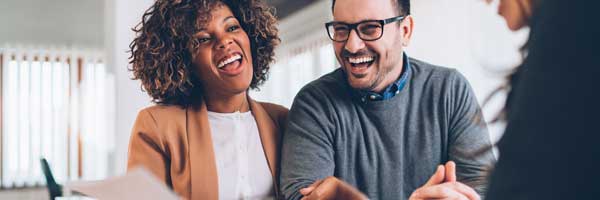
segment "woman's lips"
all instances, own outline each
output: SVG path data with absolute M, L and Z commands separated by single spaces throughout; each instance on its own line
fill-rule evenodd
M 230 76 L 235 76 L 240 74 L 243 70 L 243 59 L 239 59 L 223 66 L 224 67 L 219 68 L 218 71 L 223 74 Z

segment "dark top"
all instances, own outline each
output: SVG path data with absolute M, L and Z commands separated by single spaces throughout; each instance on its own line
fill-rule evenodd
M 500 153 L 499 161 L 492 176 L 487 200 L 511 200 L 534 199 L 552 200 L 579 199 L 600 199 L 600 77 L 600 34 L 598 26 L 598 1 L 572 0 L 543 0 L 533 19 L 529 55 L 518 73 L 518 81 L 512 92 L 506 132 L 498 145 Z

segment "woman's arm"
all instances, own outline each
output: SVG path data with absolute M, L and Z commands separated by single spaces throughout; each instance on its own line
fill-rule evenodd
M 165 183 L 170 187 L 172 187 L 168 171 L 170 159 L 169 159 L 164 147 L 165 141 L 157 132 L 156 121 L 148 110 L 143 110 L 138 113 L 136 121 L 133 128 L 129 145 L 128 163 L 127 170 L 129 171 L 137 167 L 143 167 L 151 171 L 154 175 Z

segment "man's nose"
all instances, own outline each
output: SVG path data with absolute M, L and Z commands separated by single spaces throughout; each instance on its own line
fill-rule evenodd
M 357 53 L 357 52 L 365 47 L 365 45 L 364 41 L 360 38 L 355 30 L 351 30 L 349 34 L 348 39 L 345 44 L 344 47 L 348 52 L 353 53 Z

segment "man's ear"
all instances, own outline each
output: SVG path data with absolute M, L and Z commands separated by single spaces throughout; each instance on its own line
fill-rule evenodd
M 402 20 L 401 24 L 400 24 L 402 32 L 402 43 L 403 47 L 407 47 L 410 43 L 412 36 L 414 28 L 414 20 L 412 16 L 411 15 L 407 15 L 404 20 Z

